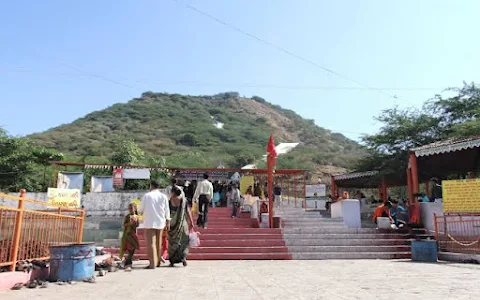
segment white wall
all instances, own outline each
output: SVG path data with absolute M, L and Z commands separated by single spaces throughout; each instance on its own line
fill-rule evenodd
M 443 216 L 443 204 L 441 203 L 425 202 L 421 202 L 420 205 L 420 213 L 421 221 L 424 227 L 431 232 L 435 232 L 434 219 L 435 212 L 437 216 Z
M 450 217 L 448 220 L 449 222 L 445 228 L 442 222 L 439 223 L 439 232 L 445 232 L 445 231 L 453 236 L 461 236 L 466 234 L 469 236 L 480 236 L 480 216 L 462 216 L 461 219 L 463 221 L 471 221 L 473 222 L 451 223 L 456 221 L 460 221 L 460 217 Z M 431 232 L 434 233 L 435 231 L 434 214 L 438 216 L 443 216 L 443 203 L 433 203 L 429 202 L 427 203 L 420 203 L 420 208 L 421 220 L 424 227 Z
M 97 193 L 90 193 L 82 194 L 81 203 L 86 211 L 87 215 L 96 216 L 102 216 L 115 217 L 124 215 L 128 209 L 128 204 L 134 199 L 140 199 L 147 191 L 138 191 L 136 192 L 127 192 Z M 42 202 L 47 202 L 47 193 L 27 193 L 25 197 Z M 17 207 L 18 201 L 0 197 L 0 205 L 11 207 Z M 46 207 L 41 205 L 25 202 L 25 208 L 34 210 L 39 209 L 45 209 Z M 12 193 L 13 196 L 18 196 L 18 193 Z

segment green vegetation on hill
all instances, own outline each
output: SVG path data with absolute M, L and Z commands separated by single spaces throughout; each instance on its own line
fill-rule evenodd
M 364 155 L 364 150 L 355 142 L 340 134 L 316 126 L 313 120 L 304 119 L 294 112 L 269 103 L 260 97 L 244 98 L 234 91 L 210 96 L 189 96 L 185 95 L 145 92 L 140 98 L 136 98 L 126 103 L 116 104 L 106 109 L 94 112 L 69 124 L 60 126 L 41 133 L 30 135 L 29 139 L 42 146 L 64 152 L 71 159 L 78 161 L 92 162 L 111 158 L 113 153 L 123 141 L 133 140 L 145 154 L 142 162 L 147 163 L 153 159 L 162 161 L 166 166 L 187 167 L 216 167 L 221 161 L 225 167 L 240 167 L 249 163 L 260 162 L 264 154 L 270 133 L 274 133 L 276 143 L 287 142 L 301 142 L 300 146 L 289 154 L 279 157 L 278 168 L 302 168 L 311 169 L 316 165 L 331 165 L 350 168 Z M 215 122 L 224 123 L 223 129 L 214 126 Z

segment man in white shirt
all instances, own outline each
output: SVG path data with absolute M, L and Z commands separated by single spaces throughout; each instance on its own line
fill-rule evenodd
M 199 212 L 199 216 L 197 220 L 197 226 L 207 228 L 208 216 L 208 210 L 209 204 L 213 198 L 213 187 L 212 183 L 208 180 L 209 176 L 206 172 L 203 176 L 204 180 L 201 181 L 197 186 L 193 199 L 194 201 L 198 201 Z
M 143 214 L 144 218 L 143 224 L 145 229 L 146 234 L 147 250 L 150 263 L 146 269 L 153 269 L 160 266 L 162 249 L 161 245 L 162 239 L 162 232 L 164 228 L 169 228 L 170 224 L 170 215 L 169 202 L 167 196 L 160 192 L 159 187 L 159 183 L 156 181 L 152 181 L 150 187 L 151 191 L 143 196 L 138 213 Z

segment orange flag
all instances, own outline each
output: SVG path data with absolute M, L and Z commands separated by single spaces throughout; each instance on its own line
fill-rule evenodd
M 273 134 L 271 134 L 269 140 L 268 144 L 267 149 L 268 154 L 271 156 L 273 165 L 277 164 L 276 163 L 276 159 L 277 153 L 275 147 L 274 139 L 273 138 Z

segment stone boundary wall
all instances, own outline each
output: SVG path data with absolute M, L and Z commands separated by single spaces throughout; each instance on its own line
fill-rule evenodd
M 82 194 L 81 200 L 81 204 L 84 208 L 87 216 L 110 217 L 120 217 L 125 215 L 128 209 L 128 204 L 134 199 L 140 199 L 147 191 L 131 191 L 127 192 L 96 193 L 90 193 Z M 27 193 L 25 197 L 42 202 L 47 202 L 47 193 Z M 11 207 L 17 207 L 18 201 L 0 197 L 0 205 Z M 25 202 L 25 209 L 35 210 L 44 209 L 46 208 L 42 205 Z M 18 196 L 18 193 L 9 193 L 14 196 Z

